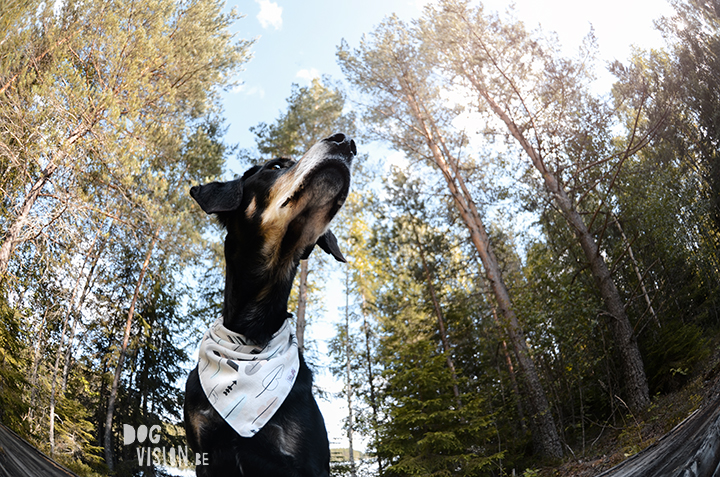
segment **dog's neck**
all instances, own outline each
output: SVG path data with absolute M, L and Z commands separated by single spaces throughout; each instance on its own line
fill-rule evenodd
M 287 305 L 298 264 L 294 264 L 290 273 L 283 276 L 265 270 L 259 253 L 247 250 L 244 245 L 228 237 L 225 242 L 226 270 L 225 290 L 223 312 L 223 323 L 226 328 L 243 335 L 253 342 L 259 344 L 266 344 L 280 328 L 289 315 Z

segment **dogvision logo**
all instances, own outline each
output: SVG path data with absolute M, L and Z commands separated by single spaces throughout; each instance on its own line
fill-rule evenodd
M 123 424 L 123 443 L 127 446 L 136 443 L 140 445 L 136 448 L 138 462 L 139 466 L 157 466 L 188 467 L 193 464 L 196 466 L 203 465 L 208 465 L 208 458 L 207 453 L 196 453 L 191 456 L 187 446 L 168 447 L 166 446 L 158 446 L 161 439 L 161 426 L 155 424 L 149 428 L 145 425 L 140 425 L 137 429 L 129 424 Z

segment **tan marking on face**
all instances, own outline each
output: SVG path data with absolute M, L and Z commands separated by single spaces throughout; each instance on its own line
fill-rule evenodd
M 287 173 L 277 180 L 271 191 L 267 206 L 262 215 L 262 222 L 263 226 L 268 226 L 272 227 L 272 224 L 279 221 L 286 222 L 290 222 L 287 219 L 293 212 L 292 204 L 283 205 L 299 186 L 300 179 L 292 172 Z
M 283 206 L 287 200 L 297 189 L 302 178 L 298 176 L 295 168 L 278 179 L 270 192 L 267 206 L 261 215 L 261 225 L 264 242 L 263 253 L 266 258 L 266 264 L 268 269 L 276 268 L 276 264 L 279 259 L 280 243 L 286 232 L 288 226 L 297 214 L 297 210 L 301 210 L 304 205 L 297 202 Z
M 246 217 L 251 218 L 254 214 L 256 210 L 257 206 L 255 197 L 253 197 L 253 198 L 246 210 Z
M 287 202 L 300 189 L 306 176 L 325 156 L 329 146 L 323 142 L 318 142 L 296 163 L 294 167 L 277 179 L 270 192 L 267 206 L 262 213 L 261 220 L 262 235 L 265 239 L 263 250 L 267 269 L 275 269 L 282 273 L 290 273 L 293 269 L 291 261 L 281 270 L 277 269 L 280 251 L 280 244 L 287 231 L 288 226 L 306 207 L 308 201 L 313 200 L 312 194 L 301 193 L 297 199 L 291 202 Z M 324 217 L 322 213 L 318 213 L 306 224 L 297 242 L 298 248 L 308 246 L 324 232 L 328 224 L 324 222 Z
M 312 146 L 307 152 L 294 166 L 279 178 L 277 180 L 272 188 L 266 209 L 263 211 L 262 222 L 263 226 L 267 223 L 279 221 L 283 222 L 284 226 L 292 220 L 292 216 L 297 207 L 289 207 L 294 204 L 287 204 L 284 208 L 283 206 L 290 197 L 299 189 L 307 174 L 324 158 L 329 147 L 328 144 L 321 141 Z

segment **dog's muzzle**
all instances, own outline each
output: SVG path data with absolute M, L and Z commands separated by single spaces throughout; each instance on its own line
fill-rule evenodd
M 357 152 L 355 141 L 341 132 L 322 140 L 311 147 L 288 173 L 277 185 L 280 192 L 277 197 L 280 208 L 295 204 L 302 194 L 307 194 L 311 188 L 315 193 L 309 193 L 321 202 L 337 202 L 339 207 L 344 201 L 348 193 L 350 182 L 350 168 L 354 157 Z

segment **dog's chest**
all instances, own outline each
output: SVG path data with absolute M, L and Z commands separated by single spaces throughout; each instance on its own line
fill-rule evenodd
M 302 434 L 300 426 L 289 420 L 285 420 L 282 424 L 269 423 L 266 427 L 266 432 L 268 436 L 273 442 L 279 452 L 284 455 L 295 458 L 299 453 L 302 440 Z

